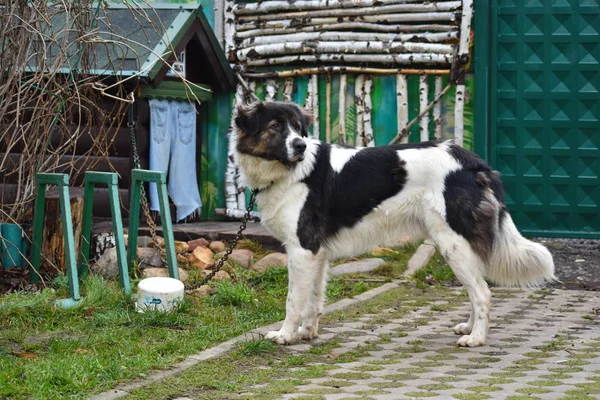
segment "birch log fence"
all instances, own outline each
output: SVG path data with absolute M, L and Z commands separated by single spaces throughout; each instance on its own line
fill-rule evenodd
M 455 141 L 462 146 L 465 84 L 463 67 L 469 62 L 470 31 L 473 8 L 473 0 L 268 0 L 257 2 L 226 0 L 224 18 L 224 36 L 226 52 L 230 61 L 251 84 L 264 86 L 265 100 L 282 99 L 287 102 L 294 98 L 313 114 L 312 137 L 347 145 L 374 146 L 377 133 L 373 131 L 373 108 L 383 105 L 373 104 L 374 76 L 395 75 L 397 134 L 392 142 L 410 142 L 410 127 L 419 123 L 418 141 L 441 137 L 443 119 L 440 99 L 448 93 L 451 85 L 444 87 L 443 77 L 449 75 L 456 88 L 454 115 Z M 419 77 L 419 118 L 409 122 L 409 87 L 407 78 L 411 74 Z M 229 193 L 243 189 L 237 183 Z M 339 75 L 335 88 L 332 82 L 333 75 Z M 306 96 L 301 98 L 293 96 L 296 90 Z M 337 120 L 332 120 L 332 112 L 337 112 Z M 241 209 L 229 215 L 242 213 Z M 337 109 L 333 108 L 337 96 Z M 348 115 L 351 106 L 352 117 Z

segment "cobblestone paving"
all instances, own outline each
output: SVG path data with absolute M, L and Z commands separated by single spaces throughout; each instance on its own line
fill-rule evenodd
M 477 348 L 460 348 L 456 346 L 457 337 L 450 329 L 457 323 L 467 321 L 469 314 L 469 306 L 462 296 L 458 302 L 460 290 L 454 289 L 434 303 L 407 302 L 405 298 L 396 307 L 377 314 L 369 314 L 322 328 L 325 339 L 336 335 L 342 340 L 331 356 L 341 359 L 322 377 L 309 379 L 293 393 L 283 395 L 283 399 L 405 399 L 426 397 L 440 399 L 600 399 L 600 318 L 596 314 L 600 305 L 600 293 L 554 289 L 540 291 L 494 290 L 491 327 L 487 345 Z M 309 345 L 302 344 L 286 348 L 291 352 L 304 352 Z M 413 307 L 408 314 L 398 312 L 399 307 Z M 344 354 L 360 354 L 347 363 Z

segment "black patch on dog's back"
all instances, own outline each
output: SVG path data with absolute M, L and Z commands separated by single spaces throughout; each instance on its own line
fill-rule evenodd
M 444 196 L 446 208 L 446 220 L 452 229 L 469 241 L 473 249 L 483 260 L 487 260 L 491 252 L 496 232 L 501 226 L 506 212 L 503 193 L 502 184 L 497 174 L 482 160 L 474 154 L 458 146 L 451 146 L 449 152 L 464 168 L 448 174 L 445 180 Z M 492 204 L 484 195 L 484 190 L 491 190 L 499 205 Z
M 301 246 L 316 253 L 323 242 L 330 238 L 343 228 L 350 228 L 357 224 L 361 219 L 384 201 L 400 192 L 405 184 L 407 177 L 405 162 L 398 157 L 398 146 L 375 147 L 363 149 L 357 153 L 347 162 L 339 173 L 333 170 L 330 163 L 331 145 L 320 143 L 316 157 L 316 163 L 310 176 L 303 181 L 309 187 L 309 193 L 300 215 L 297 231 Z

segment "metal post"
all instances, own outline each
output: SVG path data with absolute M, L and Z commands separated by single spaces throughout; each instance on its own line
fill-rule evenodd
M 84 179 L 84 206 L 80 253 L 79 271 L 83 276 L 87 275 L 89 259 L 89 250 L 91 234 L 93 197 L 93 192 L 95 184 L 106 184 L 108 187 L 112 221 L 116 247 L 119 272 L 120 283 L 127 295 L 131 293 L 125 248 L 122 222 L 119 199 L 118 198 L 118 181 L 117 174 L 105 172 L 86 172 Z
M 63 307 L 69 307 L 75 305 L 80 298 L 78 277 L 74 247 L 74 241 L 70 206 L 69 201 L 69 187 L 67 174 L 49 173 L 36 173 L 37 195 L 35 205 L 34 225 L 33 230 L 32 261 L 33 269 L 31 273 L 31 282 L 39 282 L 39 272 L 41 257 L 41 245 L 43 233 L 43 228 L 45 205 L 45 191 L 47 185 L 57 185 L 59 188 L 59 199 L 65 250 L 65 257 L 67 274 L 69 285 L 69 289 L 70 299 L 58 300 L 57 303 Z
M 141 188 L 142 182 L 153 182 L 157 184 L 158 190 L 160 211 L 163 234 L 165 242 L 165 247 L 169 277 L 179 280 L 171 219 L 166 186 L 166 173 L 157 171 L 151 171 L 139 169 L 132 169 L 132 185 L 131 194 L 128 244 L 128 265 L 132 268 L 136 255 L 139 220 L 139 215 Z

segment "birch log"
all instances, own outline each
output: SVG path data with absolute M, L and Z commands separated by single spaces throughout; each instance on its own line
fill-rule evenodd
M 326 142 L 331 144 L 331 75 L 327 75 L 326 78 L 326 134 Z
M 428 79 L 428 75 L 420 75 L 419 80 L 419 91 L 420 113 L 424 113 L 420 121 L 420 140 L 421 142 L 429 140 L 429 112 L 425 112 L 429 104 L 428 99 L 429 90 Z
M 318 75 L 314 73 L 311 77 L 310 81 L 312 86 L 313 100 L 313 138 L 320 139 L 320 128 L 319 105 L 319 96 L 318 79 Z
M 314 112 L 313 107 L 314 102 L 313 97 L 313 89 L 312 78 L 309 78 L 307 82 L 307 94 L 306 96 L 304 108 L 309 111 Z
M 234 132 L 233 127 L 233 117 L 231 120 L 228 137 L 229 137 L 228 144 L 227 164 L 225 176 L 225 201 L 227 209 L 238 209 L 237 198 L 238 190 L 236 175 L 237 175 L 236 166 L 234 160 L 234 149 L 233 147 L 235 142 L 233 139 Z M 237 106 L 243 103 L 244 93 L 242 85 L 238 84 L 236 87 L 236 93 L 234 98 L 232 107 L 235 115 Z
M 418 33 L 388 33 L 366 32 L 350 32 L 332 31 L 330 32 L 316 32 L 296 33 L 276 35 L 266 35 L 244 39 L 238 46 L 238 50 L 260 45 L 294 42 L 301 42 L 352 41 L 375 42 L 373 41 L 387 42 L 425 42 L 429 43 L 444 42 L 449 40 L 458 38 L 458 32 Z
M 441 102 L 437 102 L 433 109 L 434 131 L 434 135 L 435 139 L 441 139 L 442 135 L 442 127 L 441 106 Z M 435 76 L 435 96 L 437 97 L 442 90 L 442 84 L 443 84 L 441 76 Z
M 302 19 L 301 21 L 290 19 L 267 21 L 237 24 L 237 30 L 246 30 L 260 28 L 293 28 L 303 26 L 333 24 L 348 22 L 363 22 L 384 24 L 408 22 L 428 22 L 435 21 L 454 22 L 456 17 L 454 12 L 433 12 L 429 13 L 406 13 L 377 15 L 351 16 L 308 18 Z
M 367 76 L 364 87 L 365 87 L 364 116 L 364 128 L 366 144 L 367 147 L 374 147 L 375 143 L 373 133 L 372 125 L 371 121 L 372 117 L 372 102 L 371 98 L 372 80 L 372 76 Z
M 346 102 L 347 80 L 347 76 L 343 73 L 340 77 L 339 102 L 339 143 L 344 145 L 347 143 L 346 132 Z
M 235 31 L 236 33 L 235 17 L 233 13 L 234 4 L 234 0 L 225 0 L 223 17 L 224 23 L 224 48 L 225 54 L 228 59 L 232 59 L 235 53 Z
M 455 111 L 455 117 L 454 115 L 455 123 L 455 144 L 456 144 L 462 147 L 463 146 L 464 130 L 464 102 L 465 84 L 460 84 L 456 86 Z
M 356 76 L 355 83 L 355 93 L 356 115 L 356 146 L 360 147 L 365 146 L 366 142 L 364 135 L 364 85 L 365 79 L 364 75 L 361 74 Z
M 318 67 L 298 68 L 279 71 L 251 72 L 244 72 L 243 76 L 249 78 L 255 79 L 278 78 L 287 78 L 297 76 L 317 74 L 348 74 L 353 73 L 355 74 L 394 75 L 400 74 L 405 75 L 420 75 L 424 74 L 431 75 L 450 75 L 450 69 L 423 69 L 395 68 L 391 69 L 379 68 L 344 66 L 320 66 Z
M 456 32 L 458 35 L 458 30 L 454 25 L 432 24 L 398 25 L 391 25 L 357 22 L 350 22 L 346 23 L 338 23 L 322 25 L 317 25 L 297 27 L 293 30 L 297 33 L 304 32 L 337 31 L 335 30 L 349 30 L 353 31 L 360 30 L 367 30 L 376 32 L 397 33 L 422 32 Z M 244 39 L 252 37 L 274 35 L 282 35 L 290 33 L 289 29 L 280 27 L 276 28 L 267 28 L 255 29 L 255 27 L 249 25 L 244 28 L 239 26 L 234 36 L 239 39 Z
M 262 15 L 238 16 L 236 20 L 240 23 L 268 21 L 276 20 L 297 19 L 324 17 L 336 17 L 378 15 L 382 15 L 394 13 L 424 13 L 444 11 L 453 11 L 459 8 L 463 2 L 460 1 L 447 1 L 443 2 L 438 2 L 414 4 L 402 4 L 382 6 L 339 9 L 304 10 L 296 12 L 276 13 L 270 13 Z
M 399 135 L 408 124 L 408 92 L 407 79 L 406 75 L 400 74 L 396 75 L 397 111 L 397 131 Z M 400 142 L 403 143 L 409 143 L 409 131 L 408 134 L 401 137 Z
M 419 2 L 424 0 L 355 0 L 351 1 L 343 0 L 302 0 L 298 1 L 264 1 L 256 3 L 241 3 L 237 5 L 234 11 L 236 15 L 242 15 L 263 13 L 267 13 L 275 11 L 290 11 L 316 9 L 345 8 L 368 7 L 382 4 L 386 5 L 395 4 L 401 4 Z
M 454 49 L 453 45 L 443 44 L 417 43 L 407 42 L 396 42 L 342 41 L 314 42 L 309 41 L 304 42 L 291 42 L 275 43 L 253 46 L 237 51 L 237 57 L 239 61 L 273 56 L 278 55 L 301 54 L 324 54 L 341 53 L 345 54 L 368 53 L 426 53 L 445 54 L 449 55 L 453 53 Z
M 471 26 L 473 11 L 473 0 L 463 0 L 462 14 L 461 19 L 459 48 L 458 52 L 459 56 L 465 55 L 469 55 L 469 47 Z
M 287 102 L 291 102 L 292 100 L 293 91 L 294 87 L 294 82 L 293 78 L 286 78 L 284 82 L 283 97 L 283 101 Z
M 268 79 L 265 84 L 266 91 L 265 100 L 266 101 L 273 101 L 275 100 L 278 88 L 278 82 L 274 79 Z
M 276 57 L 266 59 L 248 60 L 247 66 L 262 66 L 288 64 L 296 62 L 307 62 L 311 63 L 324 62 L 372 62 L 381 63 L 400 64 L 404 65 L 411 64 L 435 64 L 449 66 L 451 63 L 451 55 L 441 54 L 433 54 L 414 53 L 410 54 L 337 54 L 307 55 L 299 55 Z

